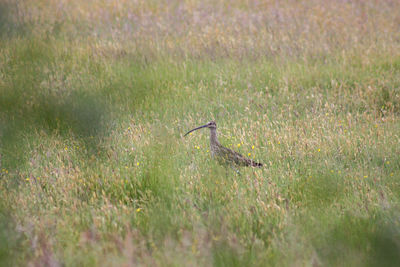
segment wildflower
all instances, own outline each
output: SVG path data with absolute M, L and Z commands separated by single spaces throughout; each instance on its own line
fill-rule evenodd
M 190 135 L 194 134 L 192 133 L 192 132 L 188 134 Z
M 128 169 L 128 166 L 125 166 L 126 169 Z
M 28 181 L 31 179 L 29 178 L 24 179 L 27 181 Z
M 238 149 L 241 145 L 239 142 L 237 145 Z
M 128 127 L 128 130 L 132 129 L 130 128 L 132 127 Z
M 253 151 L 255 147 L 254 145 L 250 148 L 252 148 Z
M 322 150 L 318 148 L 318 150 L 316 151 L 320 152 Z
M 66 152 L 68 149 L 68 147 L 66 145 L 64 149 Z
M 251 156 L 251 153 L 248 153 L 248 156 Z
M 390 164 L 390 161 L 387 161 L 386 164 Z
M 367 178 L 369 176 L 365 175 L 364 178 Z
M 138 161 L 136 165 L 139 166 L 140 164 Z
M 140 212 L 141 210 L 141 208 L 137 208 L 136 211 L 136 212 Z
M 209 150 L 205 151 L 208 152 L 209 152 Z
M 278 141 L 278 144 L 280 144 L 280 141 Z

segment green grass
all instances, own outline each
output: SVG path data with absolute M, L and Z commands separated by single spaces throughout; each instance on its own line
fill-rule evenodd
M 313 1 L 256 4 L 250 1 L 197 2 L 127 1 L 74 1 L 62 2 L 47 0 L 18 3 L 7 1 L 0 6 L 0 177 L 0 265 L 118 266 L 123 265 L 198 266 L 397 266 L 400 261 L 400 88 L 400 44 L 398 37 L 400 5 L 395 1 L 356 3 Z M 202 130 L 183 138 L 184 132 L 212 120 L 217 122 L 220 142 L 264 164 L 262 169 L 241 168 L 241 175 L 214 162 L 209 155 L 208 130 Z

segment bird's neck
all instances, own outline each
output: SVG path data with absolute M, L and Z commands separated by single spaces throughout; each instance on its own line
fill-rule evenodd
M 210 142 L 211 146 L 216 145 L 219 143 L 217 138 L 217 134 L 216 129 L 210 129 Z

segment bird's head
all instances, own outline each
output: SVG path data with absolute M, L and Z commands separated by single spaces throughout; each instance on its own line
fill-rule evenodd
M 193 129 L 188 132 L 183 136 L 185 136 L 192 132 L 200 129 L 203 128 L 216 129 L 217 126 L 216 125 L 215 121 L 210 121 L 210 122 L 206 124 Z

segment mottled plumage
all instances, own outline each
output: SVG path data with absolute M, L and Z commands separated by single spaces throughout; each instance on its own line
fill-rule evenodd
M 213 121 L 209 122 L 209 123 L 191 130 L 185 134 L 185 136 L 194 131 L 203 128 L 210 128 L 210 147 L 211 155 L 216 158 L 222 164 L 234 164 L 237 166 L 246 166 L 259 167 L 263 166 L 262 164 L 245 157 L 239 153 L 225 147 L 220 144 L 217 138 L 216 127 L 216 123 Z

